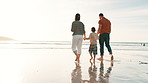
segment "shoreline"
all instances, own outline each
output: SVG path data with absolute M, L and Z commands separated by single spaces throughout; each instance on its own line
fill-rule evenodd
M 134 51 L 128 50 L 113 50 L 114 59 L 115 59 L 113 63 L 111 63 L 109 54 L 108 53 L 106 49 L 103 64 L 104 70 L 100 70 L 101 66 L 102 68 L 102 63 L 98 60 L 96 60 L 95 65 L 91 65 L 90 61 L 90 56 L 88 50 L 88 45 L 86 45 L 87 50 L 86 48 L 82 50 L 82 54 L 80 58 L 80 67 L 77 67 L 74 61 L 75 60 L 75 56 L 72 51 L 71 49 L 33 49 L 38 47 L 44 46 L 45 45 L 35 44 L 15 44 L 7 44 L 9 45 L 4 44 L 5 48 L 11 45 L 15 47 L 17 46 L 26 47 L 31 47 L 32 49 L 13 49 L 15 48 L 7 49 L 1 48 L 0 55 L 0 63 L 1 67 L 0 72 L 0 82 L 3 83 L 55 83 L 62 83 L 60 82 L 67 83 L 73 83 L 71 79 L 77 79 L 81 78 L 81 81 L 96 81 L 100 82 L 101 78 L 105 77 L 106 81 L 103 82 L 112 83 L 137 83 L 135 82 L 143 83 L 147 83 L 148 81 L 147 76 L 148 78 L 148 71 L 147 73 L 148 65 L 148 55 L 147 57 L 148 51 L 142 51 L 132 50 Z M 60 45 L 55 45 L 54 44 L 53 47 L 57 46 L 56 47 L 60 48 Z M 46 47 L 52 46 L 52 45 L 45 44 Z M 124 48 L 124 46 L 119 46 L 116 48 Z M 109 69 L 110 66 L 111 68 L 111 64 L 113 64 L 112 68 Z M 67 46 L 67 45 L 61 45 L 62 46 L 68 47 Z M 97 58 L 100 56 L 98 55 L 95 57 Z M 135 46 L 131 46 L 132 49 Z M 144 49 L 148 49 L 145 46 Z M 74 74 L 73 77 L 70 75 Z M 113 48 L 115 49 L 114 45 Z M 1 46 L 3 45 L 2 43 Z

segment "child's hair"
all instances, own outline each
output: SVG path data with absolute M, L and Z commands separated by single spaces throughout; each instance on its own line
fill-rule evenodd
M 97 31 L 96 30 L 95 27 L 92 27 L 91 30 L 93 32 Z

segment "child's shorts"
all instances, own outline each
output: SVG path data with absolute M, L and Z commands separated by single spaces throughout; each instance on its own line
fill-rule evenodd
M 90 44 L 89 51 L 90 54 L 94 53 L 92 54 L 97 55 L 97 44 Z

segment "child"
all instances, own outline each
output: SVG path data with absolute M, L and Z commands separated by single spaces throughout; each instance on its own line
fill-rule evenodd
M 92 33 L 90 33 L 89 38 L 85 38 L 84 40 L 90 40 L 90 44 L 89 51 L 91 57 L 90 61 L 91 60 L 93 59 L 92 52 L 94 56 L 94 61 L 95 63 L 95 58 L 97 54 L 97 41 L 99 38 L 97 34 L 96 35 L 95 30 L 96 32 L 95 27 L 92 27 L 91 29 Z

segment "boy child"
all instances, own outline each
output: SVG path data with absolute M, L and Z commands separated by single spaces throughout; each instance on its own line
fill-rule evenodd
M 94 62 L 95 64 L 95 60 L 97 53 L 97 41 L 99 38 L 97 33 L 94 32 L 96 31 L 95 27 L 92 27 L 91 29 L 92 33 L 90 33 L 89 38 L 85 38 L 84 40 L 90 40 L 90 44 L 89 51 L 91 57 L 90 61 L 91 60 L 93 59 L 92 52 L 94 56 Z

